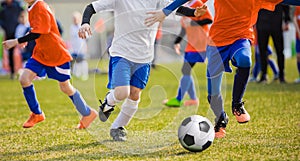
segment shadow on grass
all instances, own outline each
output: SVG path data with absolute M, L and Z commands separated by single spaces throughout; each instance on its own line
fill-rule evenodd
M 1 158 L 5 160 L 12 160 L 10 159 L 17 160 L 23 158 L 27 156 L 32 156 L 32 155 L 36 156 L 36 159 L 41 160 L 47 161 L 54 160 L 88 160 L 111 159 L 126 159 L 124 158 L 131 159 L 137 158 L 143 159 L 141 158 L 156 159 L 162 159 L 166 157 L 173 157 L 177 156 L 179 157 L 194 154 L 183 149 L 178 150 L 178 149 L 169 148 L 165 148 L 159 151 L 153 153 L 137 154 L 126 153 L 122 153 L 117 150 L 109 149 L 104 146 L 99 142 L 95 141 L 87 144 L 65 144 L 57 145 L 49 147 L 39 150 L 27 150 L 16 152 L 8 152 L 0 153 Z M 52 155 L 54 156 L 47 157 L 47 155 L 56 152 L 60 152 L 61 154 L 65 153 L 73 153 L 69 155 L 58 156 Z M 83 150 L 86 149 L 93 149 L 96 151 L 91 151 L 87 150 L 89 152 L 81 152 L 78 154 L 74 154 L 79 152 L 75 152 L 79 150 Z M 110 140 L 106 140 L 103 142 L 115 142 Z M 47 158 L 49 159 L 45 159 L 39 158 L 39 156 L 45 156 L 42 158 Z M 97 152 L 97 149 L 102 149 Z M 71 152 L 70 151 L 75 151 Z
M 40 153 L 49 152 L 54 152 L 65 151 L 77 149 L 83 149 L 91 147 L 93 147 L 101 145 L 99 142 L 91 142 L 93 143 L 85 144 L 65 144 L 57 145 L 50 147 L 45 148 L 40 150 L 27 150 L 16 152 L 5 152 L 2 154 L 0 155 L 3 157 L 15 156 L 28 155 Z

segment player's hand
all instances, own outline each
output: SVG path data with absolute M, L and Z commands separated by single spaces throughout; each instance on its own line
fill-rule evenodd
M 25 42 L 20 44 L 19 45 L 21 49 L 22 49 L 26 47 L 28 43 L 29 42 Z
M 83 39 L 86 39 L 92 35 L 91 28 L 89 24 L 86 23 L 84 24 L 80 27 L 78 32 L 78 36 Z
M 3 42 L 2 43 L 3 47 L 8 50 L 9 49 L 16 46 L 17 44 L 18 46 L 18 40 L 16 39 L 9 39 L 11 40 L 7 40 Z
M 198 17 L 204 15 L 207 11 L 207 7 L 208 6 L 204 5 L 200 7 L 197 7 L 194 13 L 195 17 Z
M 161 22 L 165 19 L 166 15 L 164 14 L 162 10 L 158 10 L 160 11 L 151 11 L 146 13 L 152 16 L 146 18 L 144 24 L 149 27 L 153 25 L 153 24 L 157 22 Z
M 178 44 L 174 44 L 175 53 L 179 55 L 181 55 L 180 49 L 181 47 L 179 43 Z
M 289 23 L 284 23 L 283 26 L 283 31 L 288 31 L 289 29 Z

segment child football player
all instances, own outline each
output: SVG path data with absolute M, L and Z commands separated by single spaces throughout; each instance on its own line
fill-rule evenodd
M 300 6 L 297 6 L 295 9 L 293 21 L 295 25 L 296 31 L 296 44 L 297 60 L 297 66 L 299 77 L 293 82 L 298 83 L 300 83 Z
M 78 33 L 81 38 L 87 38 L 87 36 L 92 34 L 90 24 L 91 16 L 97 12 L 108 10 L 114 10 L 115 25 L 114 36 L 111 47 L 109 49 L 110 56 L 109 73 L 109 82 L 107 86 L 110 90 L 101 104 L 99 108 L 99 114 L 100 120 L 104 122 L 108 119 L 116 104 L 124 100 L 119 114 L 111 125 L 110 134 L 114 141 L 125 141 L 127 133 L 125 127 L 133 117 L 138 108 L 141 93 L 147 83 L 150 71 L 150 67 L 154 54 L 154 44 L 156 33 L 157 33 L 158 23 L 150 27 L 145 26 L 142 22 L 146 16 L 146 12 L 155 9 L 161 9 L 169 3 L 169 0 L 154 0 L 150 1 L 138 0 L 99 0 L 93 2 L 86 7 L 83 16 L 82 25 Z M 188 14 L 194 15 L 194 11 L 187 13 Z M 177 9 L 177 13 L 184 10 L 182 7 L 179 12 Z
M 179 107 L 183 104 L 185 106 L 196 106 L 200 103 L 196 95 L 195 86 L 193 79 L 191 75 L 191 71 L 197 62 L 202 63 L 206 60 L 206 53 L 207 37 L 209 29 L 208 24 L 212 24 L 212 16 L 208 10 L 203 16 L 191 18 L 192 17 L 183 17 L 181 20 L 181 26 L 182 26 L 180 34 L 177 37 L 174 43 L 174 47 L 177 54 L 180 55 L 180 43 L 185 35 L 187 36 L 187 44 L 185 50 L 184 58 L 184 62 L 181 71 L 183 75 L 181 78 L 177 94 L 175 98 L 168 99 L 163 102 L 166 106 L 171 107 Z M 201 7 L 203 4 L 203 2 L 199 0 L 191 0 L 185 5 L 191 8 Z M 189 94 L 190 99 L 183 102 L 183 99 L 186 92 Z
M 250 116 L 244 107 L 244 103 L 242 99 L 244 95 L 250 73 L 251 61 L 251 42 L 254 38 L 253 31 L 253 26 L 256 22 L 258 15 L 258 11 L 262 8 L 270 10 L 274 10 L 275 5 L 281 2 L 296 5 L 300 5 L 300 0 L 246 0 L 242 1 L 232 0 L 214 0 L 215 12 L 214 22 L 210 29 L 209 36 L 209 40 L 206 52 L 208 61 L 207 67 L 208 99 L 211 108 L 216 116 L 215 123 L 215 138 L 223 138 L 226 134 L 225 128 L 228 123 L 228 117 L 224 110 L 224 105 L 221 90 L 222 77 L 224 72 L 232 72 L 231 67 L 230 69 L 229 60 L 237 69 L 234 79 L 232 95 L 232 112 L 239 124 L 240 123 L 245 123 L 250 121 Z M 178 7 L 189 0 L 176 0 L 161 11 L 157 11 L 147 12 L 153 15 L 145 19 L 145 24 L 149 26 L 157 22 L 161 22 L 168 15 Z
M 28 3 L 28 15 L 30 24 L 32 29 L 29 34 L 26 35 L 17 39 L 11 39 L 3 42 L 3 45 L 7 50 L 19 44 L 24 45 L 26 42 L 34 40 L 36 41 L 36 45 L 34 49 L 32 57 L 28 61 L 25 66 L 24 72 L 21 75 L 19 80 L 23 89 L 23 93 L 31 112 L 29 119 L 23 124 L 23 128 L 31 128 L 37 123 L 45 120 L 45 116 L 40 107 L 32 81 L 37 76 L 42 77 L 46 75 L 50 78 L 58 80 L 61 91 L 68 95 L 78 111 L 82 116 L 77 128 L 82 129 L 87 128 L 97 116 L 97 111 L 90 108 L 82 97 L 79 91 L 74 88 L 69 81 L 70 77 L 70 62 L 72 58 L 68 52 L 64 43 L 60 36 L 58 28 L 54 17 L 48 5 L 42 0 L 23 0 Z

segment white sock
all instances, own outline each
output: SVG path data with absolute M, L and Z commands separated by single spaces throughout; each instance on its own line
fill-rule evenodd
M 114 90 L 111 90 L 109 94 L 106 96 L 107 102 L 109 105 L 113 106 L 117 103 L 121 102 L 121 101 L 116 99 L 114 95 Z
M 111 129 L 115 129 L 119 127 L 122 127 L 128 125 L 128 124 L 133 117 L 136 112 L 138 108 L 139 100 L 138 101 L 134 101 L 130 99 L 126 99 L 122 105 L 121 110 L 119 114 L 113 123 L 111 127 Z

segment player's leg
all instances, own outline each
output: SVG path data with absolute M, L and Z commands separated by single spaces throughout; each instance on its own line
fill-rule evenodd
M 10 79 L 15 79 L 15 71 L 14 67 L 15 69 L 14 58 L 14 51 L 15 47 L 12 48 L 8 50 L 9 61 L 10 73 L 11 71 L 10 75 Z
M 191 73 L 186 74 L 189 75 L 190 75 L 191 81 L 190 87 L 189 87 L 187 92 L 188 92 L 190 98 L 191 99 L 184 102 L 184 106 L 197 106 L 199 105 L 199 101 L 196 95 L 196 93 L 195 84 L 192 75 L 191 77 Z M 205 52 L 200 52 L 198 53 L 197 51 L 197 54 L 192 54 L 195 55 L 190 58 L 194 60 L 194 61 L 191 60 L 189 61 L 195 63 L 193 64 L 191 64 L 191 68 L 193 68 L 195 64 L 196 62 L 203 63 L 205 62 L 206 56 L 206 52 L 204 51 Z
M 279 79 L 279 70 L 277 65 L 273 59 L 271 59 L 271 56 L 273 52 L 270 45 L 268 45 L 267 49 L 268 59 L 268 63 L 270 66 L 273 72 L 274 77 L 273 80 L 275 80 Z
M 183 99 L 186 92 L 187 92 L 191 85 L 192 81 L 191 70 L 195 63 L 191 63 L 185 60 L 183 65 L 181 71 L 183 75 L 180 80 L 178 89 L 177 96 L 174 98 L 167 100 L 166 100 L 164 104 L 169 107 L 180 107 L 183 103 L 182 99 Z
M 125 126 L 129 124 L 130 120 L 131 120 L 138 109 L 138 105 L 140 100 L 141 90 L 140 88 L 137 88 L 133 86 L 131 86 L 130 89 L 130 95 L 123 103 L 121 107 L 121 110 L 117 117 L 114 121 L 111 127 L 110 134 L 114 141 L 126 141 L 127 138 L 126 137 L 127 133 L 126 132 Z
M 110 134 L 115 141 L 125 141 L 126 139 L 126 133 L 125 126 L 129 124 L 130 120 L 132 119 L 138 108 L 138 106 L 142 89 L 144 89 L 148 81 L 150 70 L 150 64 L 138 64 L 134 63 L 134 66 L 130 69 L 132 69 L 133 73 L 130 80 L 130 94 L 128 97 L 123 103 L 121 107 L 121 110 L 117 117 L 114 121 L 111 127 Z
M 221 138 L 225 137 L 226 133 L 225 129 L 227 124 L 228 124 L 228 118 L 224 110 L 223 101 L 221 90 L 222 79 L 224 70 L 225 71 L 230 71 L 229 64 L 227 57 L 229 57 L 228 53 L 222 52 L 227 50 L 227 47 L 225 47 L 217 48 L 212 46 L 208 46 L 207 49 L 207 57 L 208 61 L 207 68 L 207 86 L 208 96 L 207 98 L 210 105 L 210 107 L 214 113 L 216 117 L 215 120 L 215 137 L 217 138 Z
M 33 85 L 32 82 L 36 75 L 37 76 L 43 76 L 44 74 L 44 70 L 43 65 L 31 58 L 26 64 L 25 68 L 20 76 L 19 80 L 21 85 L 23 89 L 23 94 L 30 109 L 31 113 L 29 118 L 23 125 L 24 128 L 28 128 L 32 127 L 37 123 L 42 121 L 46 118 L 40 107 L 39 103 L 37 99 L 35 90 Z
M 104 100 L 104 102 L 100 102 L 101 104 L 99 108 L 99 114 L 100 120 L 104 122 L 107 120 L 111 113 L 114 109 L 115 105 L 128 97 L 130 93 L 130 85 L 131 69 L 132 63 L 129 61 L 123 58 L 119 57 L 112 57 L 110 58 L 109 67 L 109 81 L 107 87 L 112 90 L 109 91 L 106 96 Z
M 232 112 L 235 116 L 238 122 L 241 123 L 245 123 L 249 121 L 250 120 L 250 116 L 244 107 L 244 103 L 242 101 L 247 85 L 249 76 L 250 75 L 251 59 L 251 48 L 250 43 L 249 41 L 244 39 L 245 40 L 240 40 L 236 41 L 232 47 L 232 51 L 234 51 L 233 53 L 232 64 L 238 68 L 234 77 L 234 81 L 232 95 Z
M 297 38 L 296 41 L 296 45 L 297 59 L 297 66 L 299 77 L 293 82 L 297 83 L 300 83 L 300 39 Z
M 277 57 L 277 62 L 279 69 L 279 79 L 281 83 L 285 83 L 286 81 L 285 82 L 284 69 L 284 62 L 285 60 L 283 52 L 284 46 L 283 34 L 282 30 L 278 30 L 280 31 L 275 31 L 271 32 L 272 40 L 273 38 L 274 46 L 276 51 Z
M 257 40 L 259 48 L 260 59 L 261 65 L 261 77 L 258 83 L 266 83 L 267 81 L 267 52 L 266 54 L 269 39 L 270 33 L 270 31 L 268 30 L 263 29 L 263 27 L 257 27 Z
M 90 108 L 87 104 L 79 91 L 72 86 L 69 80 L 70 78 L 71 67 L 69 62 L 68 62 L 64 64 L 56 67 L 46 67 L 46 70 L 48 77 L 57 80 L 59 83 L 60 90 L 64 93 L 69 96 L 69 97 L 72 101 L 76 109 L 81 115 L 82 116 L 79 124 L 76 128 L 82 129 L 87 128 L 91 123 L 97 116 L 97 112 L 93 109 Z

